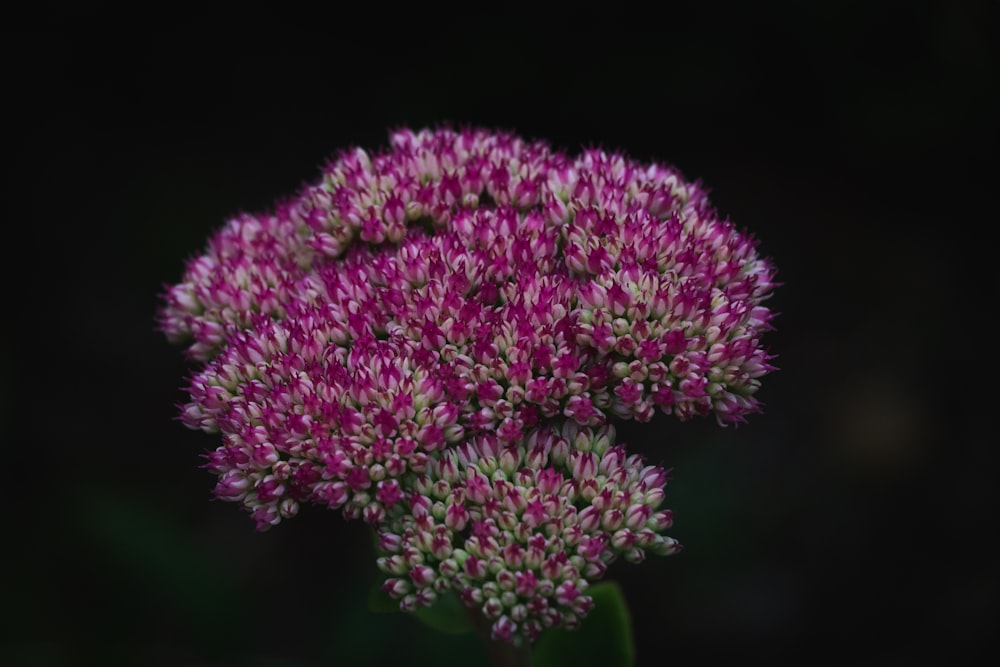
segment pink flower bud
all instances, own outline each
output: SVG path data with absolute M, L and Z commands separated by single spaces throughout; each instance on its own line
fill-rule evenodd
M 433 569 L 424 565 L 418 565 L 410 570 L 409 575 L 415 586 L 419 588 L 423 588 L 432 584 L 435 578 L 435 573 Z
M 232 501 L 240 501 L 245 497 L 251 486 L 251 482 L 242 471 L 232 470 L 223 475 L 219 480 L 215 488 L 214 492 L 217 497 L 223 500 Z
M 387 579 L 381 587 L 382 590 L 395 599 L 400 599 L 412 590 L 411 585 L 405 580 L 397 578 L 390 578 L 392 579 Z
M 601 520 L 601 511 L 596 507 L 592 506 L 588 506 L 581 511 L 578 516 L 579 525 L 585 532 L 590 533 L 594 532 L 600 524 Z
M 580 596 L 580 593 L 575 585 L 571 581 L 567 581 L 557 586 L 555 593 L 555 598 L 557 603 L 563 606 L 567 606 L 569 605 Z
M 504 615 L 498 618 L 496 622 L 492 625 L 491 636 L 492 640 L 500 640 L 510 642 L 513 640 L 513 636 L 519 625 L 508 616 Z M 496 617 L 486 614 L 488 618 Z
M 499 598 L 495 597 L 491 597 L 485 601 L 481 610 L 484 616 L 488 618 L 497 618 L 502 614 L 504 607 Z

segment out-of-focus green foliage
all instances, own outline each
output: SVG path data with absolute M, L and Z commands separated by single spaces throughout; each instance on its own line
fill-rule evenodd
M 583 665 L 600 665 L 610 667 L 632 667 L 635 663 L 635 653 L 630 614 L 622 590 L 617 583 L 609 581 L 594 585 L 586 593 L 594 598 L 595 607 L 582 622 L 581 627 L 575 630 L 553 629 L 545 631 L 532 651 L 532 667 L 579 667 Z

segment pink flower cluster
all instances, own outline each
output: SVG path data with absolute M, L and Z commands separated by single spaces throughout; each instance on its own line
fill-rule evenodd
M 721 424 L 736 423 L 760 409 L 755 396 L 762 376 L 774 369 L 760 341 L 773 316 L 764 303 L 776 285 L 772 263 L 757 254 L 755 240 L 715 214 L 702 188 L 667 166 L 643 164 L 593 148 L 575 157 L 501 131 L 401 130 L 391 134 L 391 148 L 374 156 L 356 148 L 326 164 L 320 180 L 266 214 L 237 216 L 213 236 L 204 254 L 190 261 L 181 282 L 167 289 L 159 325 L 171 341 L 188 343 L 188 355 L 198 363 L 181 416 L 186 426 L 221 435 L 222 444 L 208 455 L 207 468 L 218 476 L 215 496 L 242 504 L 262 531 L 297 513 L 302 503 L 318 504 L 367 521 L 377 531 L 386 591 L 409 611 L 450 590 L 493 621 L 493 636 L 518 643 L 534 640 L 545 627 L 574 627 L 593 605 L 585 590 L 620 556 L 633 562 L 680 549 L 664 532 L 671 524 L 670 511 L 660 509 L 668 473 L 615 443 L 614 420 L 649 421 L 658 411 L 683 419 L 713 414 Z

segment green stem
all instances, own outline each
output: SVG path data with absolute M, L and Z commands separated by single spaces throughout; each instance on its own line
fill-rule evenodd
M 478 608 L 465 608 L 477 632 L 486 644 L 491 667 L 530 667 L 532 663 L 532 658 L 530 646 L 526 645 L 519 647 L 504 641 L 492 640 L 491 635 L 491 623 Z

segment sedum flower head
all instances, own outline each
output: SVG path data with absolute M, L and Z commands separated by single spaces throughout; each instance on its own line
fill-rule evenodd
M 545 627 L 574 627 L 594 604 L 586 593 L 591 581 L 601 578 L 610 564 L 620 557 L 640 563 L 648 553 L 666 555 L 680 550 L 678 542 L 661 533 L 672 524 L 671 512 L 657 509 L 663 500 L 667 471 L 645 464 L 641 457 L 627 454 L 623 446 L 614 444 L 614 428 L 608 425 L 595 430 L 567 420 L 560 429 L 543 425 L 515 443 L 505 445 L 497 435 L 481 435 L 443 452 L 415 482 L 417 493 L 408 509 L 393 513 L 379 525 L 380 569 L 389 576 L 382 588 L 408 609 L 432 603 L 439 592 L 455 589 L 466 606 L 479 607 L 486 618 L 493 620 L 493 637 L 512 641 L 519 634 L 533 642 Z
M 216 497 L 241 504 L 262 531 L 296 514 L 303 503 L 325 506 L 370 523 L 379 535 L 379 566 L 386 575 L 385 589 L 406 610 L 429 604 L 449 590 L 493 621 L 493 636 L 514 642 L 533 641 L 546 626 L 574 627 L 593 605 L 586 588 L 620 557 L 632 562 L 679 551 L 679 543 L 665 535 L 672 515 L 661 507 L 668 474 L 615 443 L 615 420 L 649 421 L 658 412 L 684 419 L 713 415 L 721 425 L 741 422 L 761 408 L 754 394 L 773 365 L 761 341 L 774 315 L 764 304 L 776 286 L 774 266 L 757 252 L 757 241 L 714 213 L 703 189 L 668 166 L 640 164 L 622 155 L 591 149 L 575 157 L 501 131 L 402 130 L 392 133 L 389 148 L 373 156 L 360 149 L 343 152 L 323 168 L 321 179 L 267 213 L 234 217 L 210 239 L 204 254 L 189 261 L 181 282 L 166 289 L 159 321 L 162 331 L 197 363 L 181 413 L 184 424 L 222 437 L 205 466 L 217 476 Z

